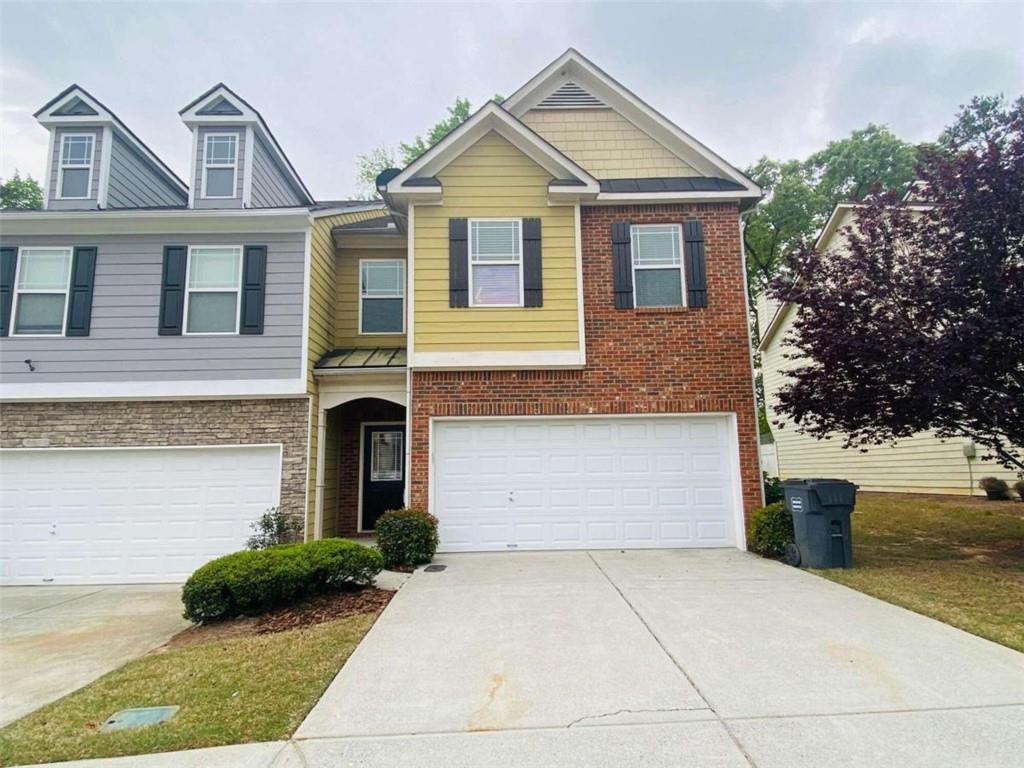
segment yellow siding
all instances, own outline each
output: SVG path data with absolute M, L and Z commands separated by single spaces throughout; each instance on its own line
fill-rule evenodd
M 359 263 L 361 259 L 406 259 L 407 249 L 375 249 L 345 248 L 339 252 L 336 270 L 336 292 L 334 333 L 336 347 L 355 346 L 406 346 L 406 334 L 380 335 L 359 335 L 358 329 L 359 295 Z
M 546 110 L 536 109 L 528 112 L 521 118 L 523 122 L 597 178 L 601 179 L 700 176 L 694 168 L 671 152 L 613 109 L 584 109 Z
M 444 205 L 416 207 L 414 214 L 415 238 L 414 274 L 415 350 L 419 352 L 468 351 L 573 350 L 579 349 L 576 270 L 575 209 L 571 206 L 549 206 L 546 188 L 553 177 L 498 134 L 491 132 L 437 174 L 443 185 Z M 543 308 L 450 308 L 448 286 L 448 219 L 458 218 L 535 217 L 542 218 Z
M 891 446 L 874 446 L 865 454 L 855 449 L 843 450 L 840 436 L 821 442 L 808 435 L 798 434 L 790 422 L 780 427 L 773 424 L 772 430 L 776 445 L 780 477 L 841 477 L 858 484 L 862 490 L 875 491 L 984 495 L 976 486 L 982 476 L 998 476 L 1010 483 L 1016 479 L 1016 474 L 982 458 L 982 451 L 970 462 L 963 456 L 961 440 L 943 442 L 930 433 L 920 433 Z M 762 357 L 765 390 L 771 423 L 779 418 L 775 410 L 778 391 L 785 382 L 784 371 L 800 363 L 783 357 L 791 348 L 784 344 L 784 339 L 790 330 L 795 312 L 789 308 L 787 317 Z
M 317 460 L 318 452 L 318 391 L 313 369 L 316 362 L 334 346 L 334 337 L 336 274 L 336 261 L 334 244 L 331 230 L 334 226 L 366 220 L 380 216 L 382 211 L 378 209 L 337 215 L 315 219 L 311 228 L 310 259 L 309 342 L 307 360 L 307 390 L 311 398 L 309 454 L 307 458 L 307 538 L 312 539 L 314 535 Z

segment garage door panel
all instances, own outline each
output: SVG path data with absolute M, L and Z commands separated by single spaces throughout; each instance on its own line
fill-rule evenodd
M 495 420 L 439 421 L 434 424 L 433 512 L 439 517 L 442 551 L 606 547 L 735 546 L 735 502 L 731 429 L 728 417 L 615 418 L 584 420 L 538 419 L 529 423 Z
M 107 449 L 0 451 L 0 484 L 4 487 L 0 549 L 0 578 L 6 583 L 97 583 L 181 581 L 207 560 L 243 548 L 253 520 L 279 502 L 280 448 L 267 446 L 233 446 L 226 448 Z

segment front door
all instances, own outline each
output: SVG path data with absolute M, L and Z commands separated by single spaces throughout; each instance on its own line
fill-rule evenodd
M 404 501 L 405 467 L 405 424 L 373 424 L 363 426 L 362 491 L 361 528 L 365 531 L 374 530 L 377 520 L 384 512 L 401 508 Z

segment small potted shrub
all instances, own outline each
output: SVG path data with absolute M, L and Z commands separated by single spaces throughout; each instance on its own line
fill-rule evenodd
M 379 550 L 383 557 L 385 567 L 407 569 L 431 561 L 439 543 L 437 528 L 438 522 L 435 517 L 421 510 L 408 508 L 388 511 L 377 520 L 375 531 Z
M 1013 487 L 1016 492 L 1021 500 L 1024 501 L 1024 479 L 1015 482 Z
M 1009 488 L 1007 483 L 999 478 L 991 477 L 984 477 L 979 482 L 979 487 L 985 491 L 989 500 L 1005 500 L 1009 499 Z

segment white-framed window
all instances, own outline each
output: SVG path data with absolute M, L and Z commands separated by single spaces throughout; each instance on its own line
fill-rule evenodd
M 370 481 L 374 482 L 402 480 L 404 449 L 403 451 L 404 435 L 401 430 L 381 430 L 372 432 Z
M 238 145 L 238 133 L 207 133 L 204 142 L 202 193 L 203 198 L 232 198 L 236 196 Z
M 523 306 L 522 219 L 475 219 L 469 221 L 469 306 Z
M 360 335 L 391 334 L 405 333 L 405 261 L 400 259 L 364 259 L 360 261 L 359 331 Z
M 631 227 L 631 247 L 634 294 L 634 305 L 638 307 L 685 307 L 685 276 L 682 264 L 682 227 L 677 224 L 663 225 L 635 225 Z
M 19 249 L 16 271 L 11 334 L 15 336 L 61 336 L 65 332 L 67 305 L 71 274 L 73 249 L 69 247 L 24 247 Z
M 185 334 L 237 334 L 239 325 L 242 260 L 242 246 L 190 246 L 188 251 L 185 308 Z
M 88 199 L 91 195 L 95 142 L 95 136 L 91 134 L 63 134 L 61 138 L 58 189 L 58 199 Z

